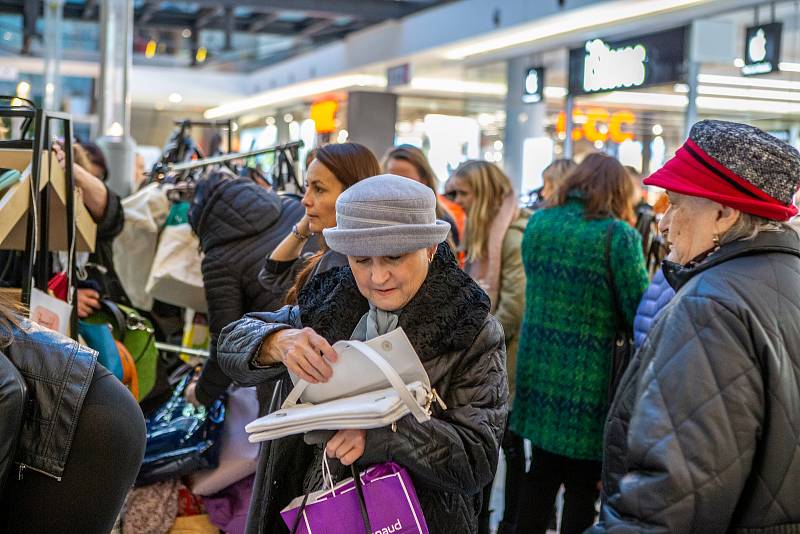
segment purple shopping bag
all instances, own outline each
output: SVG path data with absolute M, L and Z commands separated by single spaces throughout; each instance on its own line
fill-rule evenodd
M 362 484 L 357 484 L 354 478 L 346 480 L 332 488 L 299 497 L 290 503 L 280 514 L 290 530 L 296 527 L 296 534 L 360 534 L 367 530 L 361 510 L 367 514 L 370 534 L 428 534 L 428 529 L 410 477 L 405 469 L 397 464 L 390 462 L 370 467 L 358 476 Z

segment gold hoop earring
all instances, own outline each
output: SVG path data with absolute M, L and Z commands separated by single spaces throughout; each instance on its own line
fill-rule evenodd
M 713 237 L 714 248 L 714 252 L 720 249 L 721 245 L 719 234 L 715 233 Z

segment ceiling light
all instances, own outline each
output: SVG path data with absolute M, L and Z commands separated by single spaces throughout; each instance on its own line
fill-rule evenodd
M 121 137 L 125 134 L 122 125 L 118 122 L 114 122 L 106 129 L 106 135 L 113 137 Z
M 353 87 L 364 87 L 385 88 L 387 84 L 386 77 L 360 74 L 346 75 L 330 78 L 299 83 L 279 89 L 269 91 L 250 97 L 225 104 L 205 111 L 203 116 L 207 119 L 214 119 L 235 115 L 258 108 L 266 107 L 281 103 Z
M 543 93 L 546 98 L 554 98 L 554 99 L 567 97 L 569 91 L 563 87 L 550 86 L 545 88 L 544 86 Z
M 709 2 L 711 0 L 641 0 L 634 2 L 623 0 L 617 0 L 546 17 L 515 31 L 506 29 L 497 32 L 495 36 L 478 40 L 472 43 L 453 47 L 444 53 L 445 58 L 453 60 L 462 60 L 467 57 L 534 42 L 586 29 L 596 29 L 604 25 L 630 21 L 645 17 L 651 18 L 655 16 Z
M 145 57 L 149 59 L 149 58 L 153 58 L 156 54 L 157 50 L 157 42 L 151 39 L 148 42 L 145 49 Z
M 169 102 L 175 104 L 182 102 L 182 95 L 178 93 L 174 92 L 168 96 L 168 98 Z
M 415 90 L 434 92 L 459 93 L 467 93 L 491 96 L 505 96 L 507 92 L 507 86 L 503 83 L 498 83 L 467 81 L 452 79 L 422 78 L 413 78 L 410 83 L 410 87 Z
M 30 94 L 31 86 L 29 82 L 23 80 L 18 83 L 16 90 L 16 95 L 21 98 L 29 98 Z

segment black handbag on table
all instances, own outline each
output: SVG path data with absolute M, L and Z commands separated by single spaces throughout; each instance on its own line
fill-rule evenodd
M 609 404 L 613 401 L 617 388 L 630 361 L 633 350 L 633 336 L 632 327 L 627 325 L 619 307 L 617 290 L 611 265 L 611 247 L 615 222 L 614 220 L 609 226 L 606 233 L 605 252 L 606 277 L 611 293 L 611 301 L 615 327 L 614 343 L 612 351 L 612 361 L 607 394 Z

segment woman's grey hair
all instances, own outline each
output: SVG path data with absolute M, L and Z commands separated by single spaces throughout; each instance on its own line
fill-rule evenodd
M 730 229 L 720 236 L 720 244 L 726 244 L 738 240 L 751 240 L 755 238 L 763 232 L 775 232 L 787 230 L 798 231 L 793 225 L 742 212 L 737 220 Z

